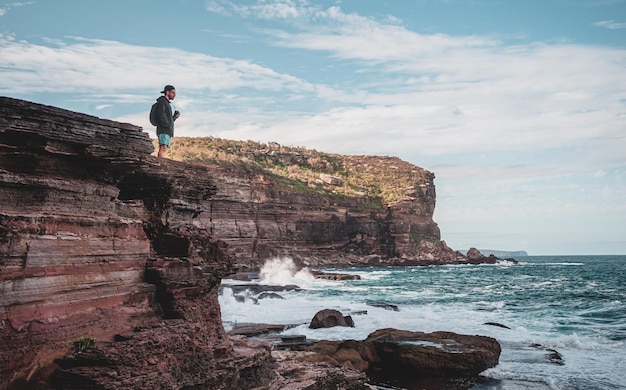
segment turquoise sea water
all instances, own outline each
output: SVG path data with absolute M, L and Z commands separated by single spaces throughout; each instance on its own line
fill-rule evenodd
M 534 256 L 518 258 L 519 264 L 504 262 L 494 265 L 479 265 L 371 268 L 350 268 L 335 271 L 361 275 L 361 280 L 337 282 L 312 279 L 309 275 L 277 269 L 271 270 L 264 275 L 264 283 L 282 284 L 295 283 L 303 287 L 303 291 L 279 293 L 286 299 L 237 302 L 227 287 L 220 299 L 225 327 L 241 322 L 300 324 L 284 333 L 289 334 L 304 334 L 313 339 L 362 339 L 375 330 L 386 327 L 429 332 L 439 330 L 491 336 L 501 343 L 503 350 L 499 365 L 482 373 L 489 380 L 473 387 L 478 389 L 626 389 L 626 256 Z M 308 324 L 315 313 L 323 308 L 336 308 L 345 314 L 366 310 L 368 314 L 354 315 L 355 328 L 308 329 Z M 367 301 L 380 301 L 396 305 L 401 309 L 397 312 L 367 305 Z M 486 322 L 496 322 L 511 329 L 486 325 Z M 549 359 L 556 350 L 562 359 Z

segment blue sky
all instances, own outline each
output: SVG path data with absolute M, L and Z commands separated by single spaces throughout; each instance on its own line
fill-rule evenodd
M 394 155 L 435 172 L 438 197 L 435 218 L 448 245 L 456 249 L 479 248 L 526 250 L 531 254 L 626 254 L 626 0 L 346 0 L 342 1 L 268 0 L 229 1 L 155 0 L 62 0 L 0 1 L 0 95 L 21 98 L 139 125 L 154 135 L 148 120 L 148 109 L 166 83 L 177 86 L 176 107 L 182 112 L 175 135 L 210 136 L 302 146 L 335 153 Z

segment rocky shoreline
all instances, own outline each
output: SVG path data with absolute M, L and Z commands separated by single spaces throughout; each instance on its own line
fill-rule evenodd
M 334 358 L 337 364 L 303 358 L 313 351 L 276 351 L 270 343 L 227 334 L 222 324 L 218 296 L 221 280 L 234 273 L 236 262 L 242 271 L 253 269 L 265 256 L 292 253 L 303 265 L 356 264 L 358 257 L 371 265 L 414 265 L 462 263 L 474 261 L 444 245 L 432 216 L 435 189 L 430 182 L 410 190 L 410 197 L 381 211 L 365 210 L 353 198 L 334 202 L 278 189 L 272 179 L 154 157 L 150 137 L 138 127 L 15 99 L 0 96 L 0 256 L 0 389 L 57 389 L 76 388 L 127 389 L 143 388 L 248 389 L 368 389 L 366 373 Z
M 499 258 L 493 255 L 485 256 L 476 248 L 471 248 L 466 255 L 448 248 L 444 240 L 437 244 L 444 248 L 442 257 L 437 257 L 430 252 L 421 257 L 410 256 L 394 257 L 384 257 L 376 254 L 363 256 L 344 254 L 326 257 L 306 256 L 294 256 L 293 259 L 297 266 L 303 268 L 311 268 L 314 274 L 323 274 L 325 269 L 345 269 L 353 267 L 391 267 L 414 266 L 460 265 L 495 264 L 499 262 L 508 262 L 516 265 L 517 260 L 512 258 Z M 247 273 L 257 273 L 261 268 L 262 264 L 244 262 L 235 264 L 235 273 L 233 277 L 237 278 L 242 277 Z M 330 277 L 335 278 L 337 274 L 333 273 Z M 450 256 L 451 252 L 455 256 Z M 349 279 L 348 275 L 345 279 Z
M 229 331 L 229 335 L 244 336 L 252 340 L 270 342 L 273 346 L 273 354 L 289 358 L 294 361 L 316 362 L 347 370 L 360 372 L 366 375 L 366 381 L 373 386 L 393 385 L 411 389 L 466 389 L 478 383 L 487 383 L 489 379 L 479 376 L 481 372 L 498 364 L 501 348 L 498 342 L 490 337 L 443 332 L 423 333 L 388 328 L 375 331 L 363 340 L 307 340 L 306 336 L 300 335 L 281 336 L 280 332 L 300 324 L 285 325 L 267 324 L 238 324 Z M 326 309 L 319 312 L 312 318 L 309 328 L 331 328 L 337 326 L 355 327 L 354 321 L 350 315 L 344 316 L 340 311 Z
M 284 331 L 305 325 L 312 329 L 342 327 L 354 327 L 357 322 L 361 324 L 368 321 L 368 310 L 341 312 L 335 309 L 325 309 L 316 313 L 308 323 L 276 324 L 234 323 L 227 334 L 247 337 L 253 340 L 273 343 L 274 351 L 290 351 L 281 355 L 297 360 L 321 362 L 336 367 L 359 371 L 367 375 L 368 383 L 378 386 L 392 385 L 396 388 L 421 389 L 467 389 L 479 383 L 487 383 L 488 379 L 480 376 L 481 372 L 498 364 L 501 348 L 499 343 L 491 337 L 465 335 L 448 332 L 423 333 L 392 329 L 378 329 L 363 340 L 320 340 L 308 339 L 305 335 L 289 332 L 285 336 Z M 279 294 L 303 291 L 296 285 L 263 285 L 255 274 L 249 274 L 249 283 L 239 284 L 241 277 L 222 282 L 221 291 L 230 288 L 237 305 L 246 302 L 261 305 L 261 300 L 278 299 L 269 305 L 280 305 L 280 299 L 286 299 Z M 380 301 L 365 301 L 366 305 L 392 311 L 402 311 L 399 306 Z M 358 279 L 349 274 L 337 273 L 341 277 L 328 279 L 341 282 Z M 317 274 L 313 272 L 311 276 L 324 279 L 332 273 Z M 507 327 L 497 323 L 485 323 L 490 326 Z

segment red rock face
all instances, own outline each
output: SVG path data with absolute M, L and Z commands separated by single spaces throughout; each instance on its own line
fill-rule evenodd
M 207 169 L 149 156 L 153 149 L 149 136 L 136 127 L 8 98 L 1 98 L 0 113 L 0 306 L 0 387 L 35 386 L 40 376 L 48 375 L 55 358 L 61 367 L 52 378 L 61 387 L 95 382 L 135 384 L 171 366 L 168 383 L 210 383 L 210 378 L 189 374 L 184 367 L 195 359 L 207 367 L 217 364 L 218 358 L 237 361 L 236 355 L 223 330 L 217 296 L 217 288 L 222 277 L 230 272 L 234 258 L 226 253 L 224 243 L 216 241 L 199 219 L 215 190 Z M 57 360 L 72 351 L 72 341 L 81 337 L 98 338 L 90 370 L 83 370 L 86 354 Z M 260 350 L 238 361 L 242 368 L 266 364 L 270 352 Z M 168 361 L 172 354 L 177 354 L 180 367 Z M 231 382 L 238 380 L 238 370 L 233 368 Z M 124 341 L 112 343 L 120 333 Z M 145 365 L 146 356 L 151 356 L 152 363 Z M 105 371 L 98 371 L 98 360 Z
M 132 156 L 145 155 L 150 149 L 147 138 L 134 126 L 114 127 L 111 123 L 88 117 L 79 117 L 87 122 L 78 124 L 78 118 L 62 111 L 3 98 L 0 110 L 0 252 L 0 338 L 4 347 L 0 350 L 0 377 L 5 384 L 32 375 L 40 367 L 50 364 L 53 359 L 71 349 L 71 340 L 87 335 L 103 339 L 110 338 L 120 327 L 139 324 L 156 316 L 150 303 L 156 287 L 143 282 L 144 267 L 150 255 L 150 242 L 143 230 L 143 221 L 137 216 L 123 215 L 131 208 L 116 199 L 119 193 L 116 182 L 131 164 Z M 105 169 L 115 158 L 120 164 L 109 170 Z M 107 155 L 112 160 L 104 162 L 95 156 Z M 129 144 L 128 148 L 119 153 L 120 144 Z M 107 146 L 106 138 L 118 138 Z M 102 143 L 95 141 L 102 136 Z
M 215 166 L 211 168 L 215 175 L 217 192 L 211 199 L 211 212 L 201 216 L 211 228 L 212 232 L 228 243 L 236 254 L 239 263 L 257 266 L 269 257 L 287 255 L 308 264 L 340 263 L 345 261 L 345 256 L 352 256 L 354 261 L 369 255 L 379 255 L 382 259 L 407 256 L 419 259 L 427 259 L 419 246 L 420 242 L 440 242 L 440 230 L 432 218 L 435 204 L 434 184 L 418 186 L 407 191 L 406 199 L 388 206 L 380 204 L 373 208 L 371 199 L 345 197 L 334 199 L 328 196 L 301 193 L 281 187 L 273 178 L 259 174 L 230 170 Z M 445 256 L 456 259 L 458 255 L 446 246 Z
M 170 388 L 247 389 L 263 386 L 269 390 L 282 388 L 305 389 L 316 383 L 352 389 L 362 388 L 365 376 L 328 367 L 318 367 L 305 372 L 295 364 L 271 358 L 271 345 L 226 337 L 222 324 L 217 292 L 221 278 L 230 273 L 235 259 L 224 242 L 216 239 L 211 217 L 216 186 L 209 169 L 150 156 L 154 148 L 148 136 L 139 127 L 0 96 L 0 389 L 46 388 Z M 83 351 L 74 351 L 74 340 L 95 337 L 97 343 Z

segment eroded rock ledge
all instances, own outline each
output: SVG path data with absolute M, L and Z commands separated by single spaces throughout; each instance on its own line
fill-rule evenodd
M 214 237 L 209 200 L 218 192 L 209 168 L 152 157 L 153 145 L 139 127 L 0 96 L 0 283 L 0 389 L 45 388 L 170 388 L 229 389 L 326 388 L 318 383 L 354 389 L 362 387 L 365 377 L 360 373 L 328 367 L 300 370 L 270 356 L 270 346 L 227 337 L 222 326 L 217 291 L 221 278 L 231 272 L 234 259 L 223 242 Z M 96 338 L 96 345 L 83 351 L 73 351 L 72 342 L 82 337 Z

